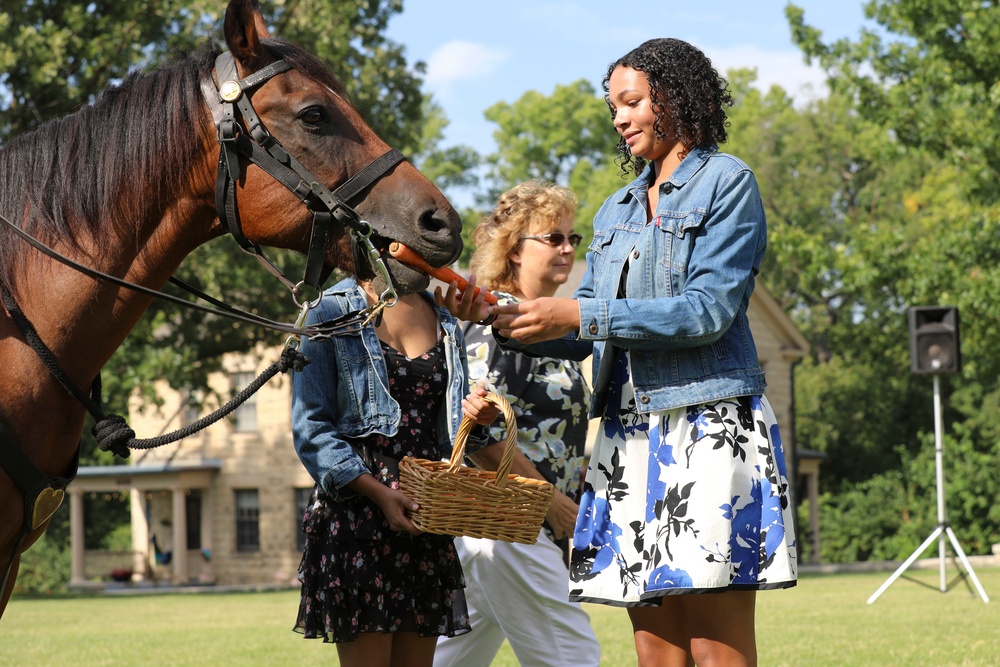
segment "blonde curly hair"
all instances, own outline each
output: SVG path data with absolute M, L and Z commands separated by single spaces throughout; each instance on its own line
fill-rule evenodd
M 575 195 L 568 188 L 540 180 L 530 180 L 513 187 L 500 196 L 492 213 L 482 218 L 473 233 L 472 239 L 476 248 L 470 261 L 470 269 L 477 277 L 478 282 L 492 291 L 501 291 L 515 294 L 519 293 L 517 267 L 510 259 L 510 255 L 522 241 L 523 236 L 550 232 L 566 218 L 572 219 L 576 212 L 578 203 Z

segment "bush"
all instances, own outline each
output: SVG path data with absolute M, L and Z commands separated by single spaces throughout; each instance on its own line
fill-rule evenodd
M 63 549 L 44 533 L 27 551 L 22 554 L 17 578 L 14 589 L 14 594 L 54 595 L 66 592 L 71 573 L 71 557 L 68 549 Z

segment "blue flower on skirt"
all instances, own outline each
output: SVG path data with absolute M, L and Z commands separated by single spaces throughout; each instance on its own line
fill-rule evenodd
M 650 449 L 648 458 L 646 508 L 646 521 L 655 520 L 657 503 L 662 501 L 666 497 L 667 489 L 666 482 L 661 479 L 661 467 L 666 467 L 677 463 L 673 455 L 673 446 L 665 443 L 665 434 L 661 433 L 659 426 L 656 422 L 650 427 L 649 435 Z
M 731 561 L 737 568 L 737 574 L 733 583 L 753 583 L 757 581 L 761 527 L 761 487 L 759 482 L 754 482 L 751 488 L 751 493 L 743 506 L 736 509 L 732 524 L 732 531 L 730 539 Z
M 690 588 L 694 586 L 690 576 L 686 571 L 672 568 L 668 565 L 663 565 L 653 570 L 649 575 L 646 590 L 661 590 L 675 588 Z
M 589 548 L 596 551 L 591 572 L 595 573 L 603 570 L 613 562 L 616 554 L 621 552 L 617 540 L 622 534 L 622 529 L 611 521 L 608 502 L 604 499 L 596 497 L 592 489 L 588 489 L 583 496 L 580 504 L 583 510 L 578 518 L 573 538 L 573 546 L 575 550 L 584 551 Z

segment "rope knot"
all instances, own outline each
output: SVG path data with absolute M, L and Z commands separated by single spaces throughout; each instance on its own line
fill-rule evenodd
M 127 424 L 125 418 L 120 415 L 109 415 L 98 421 L 92 429 L 92 433 L 97 439 L 101 451 L 110 451 L 115 455 L 121 458 L 128 458 L 130 454 L 128 443 L 135 439 L 135 432 Z
M 290 346 L 286 346 L 282 352 L 281 356 L 278 363 L 279 370 L 284 373 L 290 369 L 296 372 L 300 372 L 309 363 L 309 359 L 302 354 L 299 350 Z

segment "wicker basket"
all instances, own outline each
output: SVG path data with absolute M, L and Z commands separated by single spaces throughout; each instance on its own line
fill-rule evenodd
M 490 393 L 485 398 L 499 407 L 504 413 L 507 435 L 501 460 L 496 472 L 469 468 L 462 465 L 467 438 L 475 423 L 466 417 L 460 425 L 450 460 L 446 462 L 404 457 L 400 464 L 400 490 L 421 506 L 409 515 L 413 524 L 425 532 L 458 536 L 465 536 L 531 544 L 537 540 L 540 528 L 554 493 L 554 486 L 547 482 L 509 474 L 517 439 L 516 421 L 512 408 L 502 396 Z

